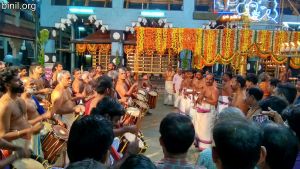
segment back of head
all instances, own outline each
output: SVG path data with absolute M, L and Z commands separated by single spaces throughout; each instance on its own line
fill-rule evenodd
M 264 72 L 260 74 L 259 77 L 259 81 L 262 82 L 268 81 L 270 77 L 268 73 L 266 72 Z
M 248 75 L 247 73 L 246 80 L 246 81 L 250 81 L 251 82 L 255 85 L 257 84 L 258 80 L 257 76 L 255 74 L 251 73 L 249 73 Z
M 267 153 L 266 162 L 268 166 L 272 169 L 292 169 L 294 165 L 297 156 L 298 150 L 298 142 L 297 137 L 293 134 L 291 130 L 286 127 L 285 126 L 274 123 L 269 123 L 263 126 L 263 146 L 265 146 Z
M 104 94 L 107 89 L 112 89 L 113 85 L 112 78 L 108 77 L 110 76 L 104 75 L 99 78 L 97 84 L 98 82 L 98 84 L 96 88 L 97 93 L 102 94 Z
M 215 123 L 217 123 L 221 121 L 226 121 L 224 120 L 228 121 L 238 119 L 244 119 L 246 118 L 244 114 L 239 108 L 233 107 L 228 107 L 224 108 L 219 114 L 217 114 Z
M 248 92 L 249 96 L 253 96 L 256 101 L 260 101 L 263 97 L 263 93 L 264 94 L 262 90 L 258 88 L 255 87 L 253 88 L 248 89 L 247 94 Z
M 280 80 L 275 78 L 272 78 L 270 81 L 270 85 L 276 87 L 277 87 L 278 84 L 280 84 Z
M 277 111 L 280 114 L 282 114 L 282 112 L 288 105 L 287 101 L 286 101 L 279 97 L 275 96 L 271 96 L 259 102 L 259 105 L 263 112 L 264 111 L 269 111 L 268 107 L 269 107 L 273 110 Z
M 262 134 L 260 129 L 253 123 L 249 121 L 245 120 L 235 120 L 231 121 L 222 121 L 216 124 L 213 130 L 213 137 L 215 145 L 213 148 L 213 152 L 217 154 L 221 161 L 223 169 L 253 169 L 260 158 L 260 154 L 262 142 Z
M 111 119 L 116 116 L 123 116 L 125 113 L 125 109 L 123 107 L 117 100 L 107 96 L 105 96 L 96 106 L 91 112 L 92 115 L 100 115 L 105 117 L 109 117 Z
M 290 128 L 295 132 L 297 137 L 298 137 L 298 138 L 300 142 L 300 104 L 299 104 L 292 106 L 288 108 L 283 111 L 283 115 L 284 119 L 286 119 Z
M 288 104 L 293 104 L 294 101 L 297 95 L 297 90 L 295 86 L 289 83 L 285 84 L 278 84 L 276 90 L 275 94 L 278 96 L 285 97 L 285 99 L 290 103 Z
M 120 169 L 156 169 L 156 167 L 149 158 L 143 155 L 137 154 L 139 155 L 132 155 L 128 157 L 120 167 Z
M 237 82 L 239 83 L 241 88 L 244 88 L 246 83 L 246 81 L 241 75 L 237 75 L 236 78 Z
M 159 130 L 161 135 L 161 141 L 162 141 L 167 152 L 171 154 L 181 154 L 186 153 L 193 142 L 194 141 L 195 133 L 194 127 L 189 117 L 182 115 L 178 113 L 170 113 L 161 121 Z
M 68 141 L 67 146 L 67 152 L 71 163 L 79 161 L 86 159 L 93 159 L 97 161 L 100 161 L 104 159 L 110 146 L 111 146 L 114 136 L 113 132 L 113 128 L 111 122 L 100 116 L 85 116 L 79 120 L 75 121 L 71 127 Z

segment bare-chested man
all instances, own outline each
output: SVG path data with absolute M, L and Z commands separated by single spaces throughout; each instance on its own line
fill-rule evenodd
M 82 75 L 82 79 L 84 87 L 83 96 L 85 97 L 84 99 L 85 101 L 89 101 L 91 98 L 95 97 L 97 93 L 94 90 L 92 84 L 92 80 L 89 75 L 89 72 L 88 71 L 84 71 Z
M 211 147 L 212 141 L 212 137 L 211 132 L 213 124 L 213 120 L 215 115 L 215 108 L 218 102 L 218 98 L 219 94 L 218 89 L 215 87 L 214 82 L 214 75 L 212 74 L 208 74 L 205 79 L 205 85 L 203 89 L 203 91 L 199 96 L 197 100 L 197 104 L 196 107 L 197 113 L 194 114 L 193 121 L 195 127 L 196 137 L 197 137 L 196 142 L 198 145 L 199 150 L 203 150 L 207 148 Z
M 195 76 L 192 81 L 192 87 L 195 92 L 201 92 L 203 89 L 205 85 L 205 78 L 204 80 L 203 75 L 201 71 L 197 71 L 195 74 Z
M 189 97 L 187 96 L 191 94 L 193 90 L 192 89 L 192 80 L 193 75 L 191 71 L 187 71 L 186 73 L 185 71 L 183 78 L 179 92 L 180 92 L 179 99 L 180 97 L 179 106 L 179 110 L 183 113 L 188 114 L 191 106 L 191 102 L 192 102 L 191 98 L 187 98 Z
M 72 90 L 74 95 L 78 97 L 80 96 L 83 97 L 84 85 L 83 80 L 82 82 L 82 77 L 80 69 L 76 68 L 73 72 L 74 80 L 72 84 Z
M 33 79 L 29 77 L 25 77 L 21 79 L 24 85 L 25 91 L 22 93 L 21 98 L 25 101 L 26 105 L 26 109 L 27 113 L 28 121 L 31 125 L 35 125 L 35 124 L 44 120 L 52 117 L 52 115 L 50 111 L 48 111 L 42 115 L 39 115 L 38 111 L 37 110 L 37 106 L 35 102 L 32 97 L 33 92 L 34 94 L 35 86 Z M 43 156 L 43 152 L 42 152 L 40 135 L 38 134 L 36 135 L 34 135 L 31 141 L 32 143 L 32 149 L 34 154 L 39 156 Z
M 172 65 L 169 65 L 166 72 L 165 72 L 163 76 L 164 76 L 165 80 L 165 93 L 164 104 L 167 105 L 173 105 L 174 101 L 173 100 L 173 78 L 175 74 L 175 72 L 173 70 Z
M 178 108 L 179 104 L 179 100 L 180 100 L 179 96 L 180 94 L 179 89 L 180 91 L 181 84 L 183 80 L 183 76 L 184 76 L 182 72 L 182 69 L 181 68 L 177 68 L 177 73 L 174 75 L 173 80 L 173 84 L 174 100 L 174 107 L 177 108 Z
M 27 73 L 27 67 L 25 66 L 23 66 L 19 68 L 19 76 L 22 80 L 23 77 L 27 77 L 28 76 Z
M 62 115 L 62 121 L 67 124 L 67 127 L 70 128 L 74 120 L 76 119 L 74 113 L 80 113 L 85 111 L 84 106 L 80 105 L 76 106 L 72 98 L 70 87 L 71 83 L 71 77 L 69 72 L 67 71 L 63 71 L 58 74 L 58 84 L 53 91 L 51 95 L 51 101 L 53 106 L 52 111 L 53 113 Z
M 228 107 L 229 103 L 229 96 L 233 95 L 232 94 L 232 90 L 231 85 L 232 74 L 230 72 L 226 72 L 226 74 L 225 72 L 222 78 L 222 87 L 220 95 L 218 101 L 218 106 L 217 111 L 220 112 L 225 108 Z
M 95 75 L 93 76 L 93 80 L 97 80 L 99 78 L 103 75 L 102 69 L 103 69 L 101 65 L 97 65 L 95 71 Z
M 4 90 L 5 94 L 1 97 L 0 102 L 0 137 L 6 140 L 10 141 L 15 145 L 23 147 L 30 145 L 31 134 L 37 134 L 43 127 L 42 123 L 38 123 L 33 126 L 28 122 L 26 108 L 26 103 L 22 99 L 17 96 L 25 90 L 20 79 L 17 71 L 12 68 L 6 68 L 0 72 L 0 84 Z M 14 163 L 14 165 L 22 165 L 26 161 L 33 161 L 29 159 L 25 159 L 23 160 L 19 160 Z
M 36 93 L 34 94 L 38 94 L 39 98 L 44 98 L 42 99 L 46 98 L 46 95 L 51 93 L 51 89 L 47 88 L 45 88 L 44 80 L 42 78 L 43 71 L 44 71 L 42 66 L 40 65 L 35 65 L 31 67 L 32 71 L 32 73 L 30 77 L 33 79 L 36 86 Z
M 106 75 L 104 75 L 99 78 L 98 86 L 96 87 L 97 95 L 92 100 L 89 106 L 86 106 L 86 111 L 88 113 L 89 115 L 93 108 L 95 108 L 100 101 L 106 96 L 112 96 L 113 94 L 113 83 L 111 78 Z
M 52 70 L 53 73 L 52 78 L 52 85 L 54 88 L 57 84 L 58 83 L 57 78 L 58 73 L 60 73 L 63 69 L 63 65 L 61 63 L 57 62 L 56 62 L 53 67 Z
M 154 89 L 154 87 L 151 83 L 149 79 L 149 78 L 148 74 L 144 74 L 143 76 L 142 83 L 142 88 L 148 90 L 146 91 L 150 91 L 153 87 Z
M 126 74 L 125 70 L 122 68 L 120 68 L 118 74 L 118 80 L 116 86 L 116 90 L 120 98 L 117 99 L 128 100 L 128 98 L 132 96 L 133 92 L 137 89 L 138 85 L 138 83 L 135 83 L 129 88 L 128 89 L 126 83 L 125 85 Z
M 231 106 L 239 108 L 243 112 L 246 116 L 246 114 L 248 110 L 248 106 L 244 101 L 244 99 L 246 95 L 245 87 L 246 81 L 242 76 L 238 75 L 239 76 L 234 77 L 231 82 L 231 86 L 233 90 L 233 91 L 232 95 L 230 99 L 232 99 L 230 105 Z
M 126 68 L 126 80 L 125 81 L 129 89 L 131 87 L 134 82 L 133 83 L 132 74 L 130 68 Z

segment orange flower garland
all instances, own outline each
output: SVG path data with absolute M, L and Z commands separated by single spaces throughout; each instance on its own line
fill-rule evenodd
M 76 49 L 77 53 L 81 54 L 81 55 L 86 51 L 87 45 L 85 44 L 76 44 Z
M 197 38 L 197 33 L 196 35 L 197 30 L 195 29 L 185 29 L 184 28 L 183 33 L 184 38 L 182 43 L 183 47 L 183 49 L 188 49 L 192 51 L 196 50 L 195 49 L 196 42 Z
M 273 44 L 273 54 L 271 58 L 272 60 L 278 64 L 281 64 L 287 61 L 286 56 L 280 55 L 280 51 L 281 45 L 289 40 L 289 34 L 287 32 L 283 31 L 276 31 L 274 35 Z
M 96 44 L 87 44 L 87 50 L 90 52 L 88 53 L 95 54 L 98 48 L 98 45 Z
M 222 40 L 221 47 L 221 58 L 220 56 L 221 63 L 226 64 L 230 63 L 230 62 L 232 59 L 233 54 L 235 50 L 235 33 L 236 31 L 232 29 L 223 29 L 222 31 L 222 35 L 221 42 Z
M 238 50 L 242 53 L 246 52 L 249 48 L 253 42 L 253 37 L 254 31 L 249 29 L 242 29 L 244 30 L 240 30 L 239 44 L 239 48 Z
M 202 45 L 204 45 L 204 51 L 203 60 L 205 65 L 208 66 L 212 66 L 216 62 L 218 58 L 217 53 L 217 44 L 218 34 L 218 30 L 204 30 L 204 42 L 206 42 Z
M 290 66 L 295 69 L 300 69 L 300 58 L 298 57 L 295 57 L 291 58 L 290 62 Z M 292 38 L 291 42 L 294 42 L 296 48 L 299 48 L 300 46 L 298 46 L 298 42 L 300 42 L 300 32 L 292 32 Z M 299 55 L 299 52 L 298 53 Z
M 262 55 L 264 54 L 271 51 L 270 48 L 271 50 L 271 33 L 273 32 L 266 30 L 261 30 L 259 31 L 258 32 L 258 45 L 260 52 L 258 53 L 260 57 L 265 58 L 269 56 L 270 55 Z
M 202 56 L 202 45 L 203 33 L 203 29 L 197 29 L 196 32 L 196 40 L 194 52 L 194 67 L 198 69 L 201 69 L 202 68 L 204 64 L 202 63 L 201 65 L 201 58 L 202 60 L 201 54 Z

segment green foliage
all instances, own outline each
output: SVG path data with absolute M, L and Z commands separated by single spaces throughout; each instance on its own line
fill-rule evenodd
M 39 64 L 44 65 L 44 61 L 45 49 L 45 45 L 47 42 L 49 38 L 49 31 L 47 29 L 43 29 L 42 31 L 41 29 L 39 36 L 37 40 L 38 40 L 39 49 L 38 60 Z
M 121 61 L 120 60 L 119 54 L 119 51 L 117 49 L 116 54 L 116 66 L 120 66 L 119 65 Z
M 185 50 L 185 54 L 183 59 L 182 60 L 182 68 L 183 70 L 187 70 L 188 68 L 188 64 L 189 64 L 188 60 L 188 56 L 189 52 L 188 50 Z

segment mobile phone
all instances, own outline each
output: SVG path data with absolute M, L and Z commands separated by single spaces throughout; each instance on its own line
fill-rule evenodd
M 257 115 L 253 116 L 253 121 L 258 123 L 261 124 L 265 123 L 269 121 L 269 117 L 266 115 L 259 114 L 261 115 Z

